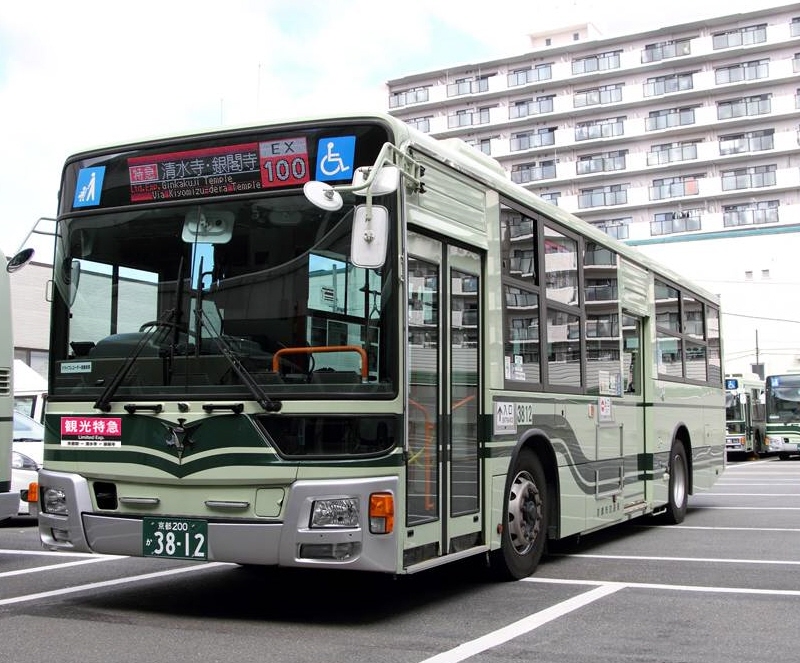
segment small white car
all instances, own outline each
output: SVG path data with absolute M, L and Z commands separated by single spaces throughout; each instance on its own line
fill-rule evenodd
M 14 410 L 14 426 L 12 452 L 12 478 L 11 491 L 19 493 L 22 489 L 27 489 L 30 483 L 37 480 L 39 470 L 43 464 L 44 442 L 44 428 L 42 424 L 20 412 Z M 20 499 L 19 516 L 29 516 L 30 512 L 28 503 Z

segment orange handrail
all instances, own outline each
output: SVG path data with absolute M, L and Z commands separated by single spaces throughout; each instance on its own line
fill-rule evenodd
M 274 353 L 272 361 L 272 372 L 278 372 L 280 364 L 280 356 L 290 354 L 305 354 L 335 352 L 357 352 L 361 357 L 361 377 L 365 382 L 368 378 L 368 361 L 366 352 L 362 347 L 351 345 L 341 345 L 337 346 L 313 346 L 285 347 L 280 349 Z

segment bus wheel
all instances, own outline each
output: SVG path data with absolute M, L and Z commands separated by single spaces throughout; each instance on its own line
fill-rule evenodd
M 679 442 L 674 442 L 670 454 L 668 498 L 668 502 L 664 519 L 668 524 L 678 524 L 683 522 L 687 510 L 688 496 L 688 467 L 684 445 Z
M 520 579 L 531 575 L 535 570 L 543 553 L 547 534 L 548 518 L 547 492 L 545 475 L 538 457 L 528 449 L 522 449 L 512 470 L 508 475 L 505 492 L 504 514 L 502 523 L 501 548 L 491 553 L 492 570 L 502 579 Z

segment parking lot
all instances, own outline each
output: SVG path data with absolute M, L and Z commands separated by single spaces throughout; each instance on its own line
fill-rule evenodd
M 519 583 L 491 583 L 473 561 L 396 580 L 359 574 L 274 571 L 254 572 L 230 565 L 48 553 L 41 550 L 34 526 L 18 519 L 0 527 L 0 614 L 4 635 L 0 651 L 17 659 L 32 657 L 88 661 L 138 661 L 190 656 L 199 660 L 397 662 L 516 661 L 638 661 L 669 662 L 794 661 L 796 617 L 800 602 L 800 462 L 771 459 L 731 463 L 712 492 L 691 497 L 686 521 L 680 526 L 663 527 L 651 520 L 641 520 L 562 544 L 552 549 L 535 575 Z

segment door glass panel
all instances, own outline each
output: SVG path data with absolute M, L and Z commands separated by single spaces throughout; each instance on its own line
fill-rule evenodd
M 456 516 L 477 511 L 478 507 L 478 411 L 479 307 L 479 276 L 452 269 L 451 276 L 451 376 L 451 515 Z
M 439 267 L 435 264 L 411 257 L 408 261 L 408 322 L 409 384 L 408 441 L 409 445 L 407 519 L 408 525 L 415 525 L 438 517 L 439 478 L 438 473 L 438 428 L 439 318 Z

